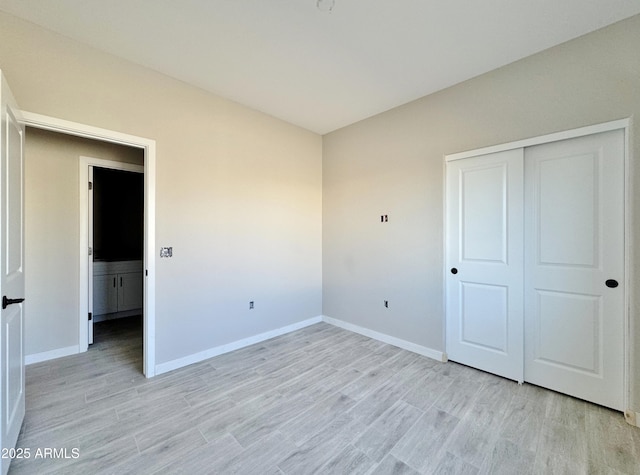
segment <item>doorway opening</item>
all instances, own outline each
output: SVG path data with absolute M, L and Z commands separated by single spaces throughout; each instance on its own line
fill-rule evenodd
M 88 265 L 88 284 L 86 288 L 88 293 L 88 345 L 94 344 L 94 324 L 109 320 L 134 319 L 127 322 L 129 326 L 136 327 L 135 322 L 141 323 L 143 308 L 144 183 L 144 167 L 120 162 L 101 160 L 89 157 L 80 157 L 80 167 L 87 167 L 88 183 L 87 201 Z M 95 328 L 112 329 L 103 333 L 102 338 L 106 335 L 117 336 L 118 323 L 126 325 L 120 321 L 107 325 L 99 325 Z
M 140 149 L 143 155 L 144 166 L 144 239 L 142 260 L 143 264 L 143 304 L 142 308 L 143 334 L 142 370 L 146 377 L 153 377 L 156 371 L 155 366 L 155 162 L 156 148 L 153 140 L 38 114 L 22 111 L 22 121 L 26 126 L 68 135 Z M 88 233 L 80 232 L 79 246 L 78 311 L 79 330 L 76 350 L 65 354 L 88 351 L 89 342 L 88 328 L 89 300 L 88 284 L 89 280 L 88 265 Z M 79 230 L 86 230 L 88 225 L 87 201 L 88 183 L 88 166 L 80 168 L 80 193 Z M 48 353 L 61 356 L 57 350 Z M 73 348 L 69 346 L 65 351 Z

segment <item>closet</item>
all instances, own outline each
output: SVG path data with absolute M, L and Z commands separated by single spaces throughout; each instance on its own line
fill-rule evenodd
M 525 381 L 622 411 L 624 402 L 625 333 L 625 130 L 618 129 L 495 152 L 448 155 L 446 166 L 446 347 L 448 359 L 521 382 Z

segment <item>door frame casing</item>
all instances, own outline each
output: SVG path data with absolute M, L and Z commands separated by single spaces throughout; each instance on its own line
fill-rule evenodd
M 632 166 L 630 140 L 631 119 L 627 118 L 559 132 L 482 148 L 450 154 L 444 156 L 445 163 L 452 161 L 520 148 L 524 148 L 616 130 L 623 130 L 624 134 L 624 207 L 624 260 L 625 264 L 624 275 L 623 356 L 624 360 L 623 377 L 623 407 L 628 409 L 631 398 L 631 351 L 635 342 L 633 338 L 631 317 L 631 304 L 633 300 L 634 291 L 631 285 L 631 265 L 633 254 L 632 242 L 633 234 L 633 198 Z M 446 259 L 448 248 L 446 231 L 443 235 L 444 241 L 443 268 L 443 278 L 444 288 L 447 289 L 447 278 Z M 446 289 L 443 295 L 443 306 L 445 310 L 443 330 L 443 340 L 446 353 L 446 342 L 447 294 Z M 443 189 L 443 210 L 446 210 L 447 201 L 447 190 L 445 185 Z M 447 229 L 447 215 L 443 212 L 443 230 Z M 445 175 L 447 167 L 443 167 Z
M 92 278 L 89 267 L 90 260 L 88 255 L 89 241 L 89 227 L 92 223 L 88 216 L 92 211 L 89 206 L 89 191 L 87 185 L 89 181 L 89 167 L 95 167 L 140 173 L 144 173 L 144 166 L 123 162 L 101 159 L 85 156 L 79 156 L 79 185 L 80 207 L 80 280 L 79 341 L 80 352 L 87 351 L 89 342 L 89 335 L 87 321 L 87 317 L 89 310 L 89 294 L 93 292 L 92 285 Z
M 144 153 L 144 248 L 143 255 L 145 274 L 144 280 L 143 321 L 144 330 L 143 339 L 143 373 L 148 378 L 155 376 L 156 371 L 155 358 L 156 349 L 155 340 L 155 250 L 156 244 L 155 203 L 156 147 L 155 140 L 145 138 L 79 123 L 25 111 L 21 111 L 23 124 L 27 126 L 59 133 L 142 149 Z M 80 255 L 85 255 L 84 265 L 80 263 L 80 280 L 79 284 L 80 294 L 79 315 L 87 319 L 88 307 L 87 276 L 83 282 L 82 275 L 87 275 L 87 242 L 80 242 L 81 248 Z M 81 324 L 79 331 L 79 352 L 87 351 L 88 345 L 86 325 Z

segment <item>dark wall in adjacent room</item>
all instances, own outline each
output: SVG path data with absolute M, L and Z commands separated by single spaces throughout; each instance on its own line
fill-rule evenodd
M 143 251 L 144 178 L 143 173 L 138 173 L 94 167 L 94 201 L 93 205 L 94 223 L 94 258 L 98 260 L 141 260 Z

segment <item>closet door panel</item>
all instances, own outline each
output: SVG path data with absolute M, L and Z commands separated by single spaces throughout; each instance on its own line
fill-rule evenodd
M 530 382 L 616 409 L 622 409 L 623 380 L 624 264 L 624 166 L 623 131 L 615 131 L 532 147 L 525 150 L 526 211 L 525 244 L 525 379 Z M 620 286 L 610 289 L 605 282 L 614 278 Z
M 523 375 L 523 297 L 522 293 L 523 263 L 522 237 L 523 227 L 522 211 L 523 207 L 523 150 L 511 151 L 447 162 L 447 328 L 447 352 L 449 359 L 521 382 Z

